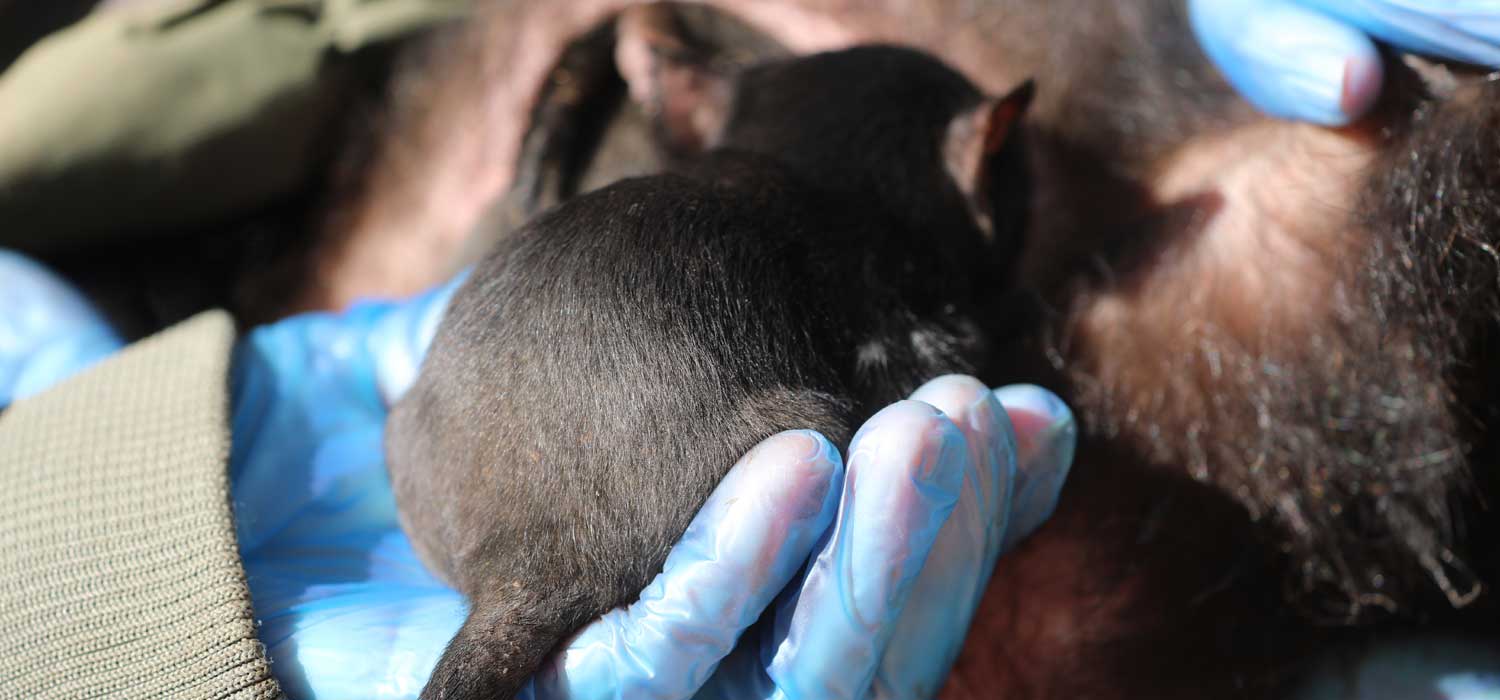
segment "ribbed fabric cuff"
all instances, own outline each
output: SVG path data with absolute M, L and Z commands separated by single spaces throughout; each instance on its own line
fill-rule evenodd
M 256 633 L 250 598 L 235 542 L 226 466 L 230 447 L 228 369 L 235 329 L 228 315 L 210 311 L 136 345 L 46 392 L 14 403 L 0 418 L 0 696 L 34 698 L 280 698 Z

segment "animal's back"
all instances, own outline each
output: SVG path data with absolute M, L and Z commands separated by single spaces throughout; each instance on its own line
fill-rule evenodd
M 439 687 L 444 673 L 463 674 L 447 657 L 470 645 L 469 662 L 529 672 L 556 640 L 611 607 L 628 602 L 661 567 L 669 547 L 730 465 L 759 441 L 784 429 L 813 428 L 842 444 L 852 429 L 854 398 L 835 361 L 850 340 L 845 299 L 857 299 L 860 271 L 843 261 L 861 257 L 834 234 L 808 228 L 822 218 L 808 197 L 792 194 L 773 168 L 747 176 L 740 163 L 717 184 L 667 175 L 625 181 L 565 204 L 502 243 L 475 271 L 440 328 L 427 368 L 391 417 L 390 465 L 405 524 L 424 560 L 470 598 L 477 614 L 490 610 L 490 624 L 460 632 L 429 688 Z
M 842 445 L 857 419 L 943 372 L 973 373 L 986 348 L 980 321 L 995 252 L 1008 246 L 1020 220 L 1019 154 L 1006 139 L 1032 92 L 1025 85 L 1002 99 L 987 99 L 948 66 L 919 52 L 891 47 L 862 47 L 758 67 L 736 77 L 729 102 L 693 115 L 722 116 L 716 150 L 692 159 L 682 173 L 624 181 L 569 201 L 501 241 L 455 296 L 416 384 L 387 423 L 387 454 L 404 526 L 427 563 L 468 596 L 472 612 L 435 668 L 423 698 L 510 698 L 553 647 L 590 619 L 633 598 L 659 570 L 668 550 L 728 468 L 758 442 L 779 431 L 811 427 Z M 683 67 L 659 66 L 657 78 Z

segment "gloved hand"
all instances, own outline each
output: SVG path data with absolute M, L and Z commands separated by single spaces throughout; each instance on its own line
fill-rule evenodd
M 47 388 L 118 350 L 124 343 L 80 294 L 64 281 L 40 265 L 19 254 L 0 248 L 0 408 Z
M 1500 67 L 1500 5 L 1484 0 L 1190 0 L 1190 16 L 1195 32 L 1206 51 L 1246 99 L 1272 115 L 1330 125 L 1344 125 L 1359 117 L 1375 102 L 1383 78 L 1382 63 L 1371 38 L 1381 40 L 1404 50 L 1493 67 Z
M 747 455 L 718 488 L 669 557 L 664 571 L 631 607 L 611 612 L 579 634 L 537 677 L 532 698 L 801 698 L 814 699 L 931 697 L 941 685 L 957 655 L 996 559 L 1050 516 L 1071 460 L 1075 437 L 1071 413 L 1054 395 L 1035 387 L 1015 386 L 992 392 L 968 376 L 938 378 L 870 419 L 852 441 L 846 475 L 836 450 L 817 434 L 793 433 L 773 437 Z
M 530 697 L 787 698 L 904 697 L 931 693 L 948 672 L 997 556 L 1049 516 L 1071 459 L 1074 437 L 1071 415 L 1055 396 L 1033 387 L 1015 387 L 992 392 L 967 377 L 939 378 L 870 420 L 853 441 L 847 475 L 836 450 L 815 433 L 795 432 L 774 436 L 745 456 L 708 501 L 640 601 L 587 627 L 537 677 Z M 400 530 L 382 461 L 381 430 L 386 408 L 409 383 L 452 285 L 411 302 L 362 306 L 341 315 L 305 315 L 254 331 L 241 343 L 236 362 L 233 487 L 240 541 L 263 639 L 288 694 L 301 698 L 414 698 L 466 612 L 462 598 L 425 573 Z

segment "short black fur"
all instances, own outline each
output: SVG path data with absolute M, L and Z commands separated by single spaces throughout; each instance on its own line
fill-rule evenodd
M 987 353 L 981 303 L 996 296 L 988 284 L 1020 231 L 1019 150 L 985 146 L 987 180 L 967 184 L 949 160 L 954 122 L 990 104 L 965 78 L 930 57 L 907 49 L 867 47 L 756 66 L 737 78 L 718 148 L 673 174 L 630 179 L 569 201 L 500 241 L 456 295 L 414 388 L 392 411 L 386 449 L 404 525 L 425 562 L 471 599 L 472 612 L 435 669 L 423 698 L 510 698 L 558 643 L 589 620 L 634 598 L 661 566 L 669 548 L 730 465 L 759 441 L 779 431 L 812 427 L 842 445 L 861 418 L 940 373 L 977 371 Z M 974 197 L 1003 218 L 984 228 L 970 215 Z

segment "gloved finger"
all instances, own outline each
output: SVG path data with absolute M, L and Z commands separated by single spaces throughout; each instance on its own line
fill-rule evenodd
M 64 280 L 42 266 L 19 254 L 0 249 L 0 407 L 44 390 L 120 349 L 124 343 L 83 296 Z
M 1270 115 L 1334 126 L 1348 124 L 1369 109 L 1378 95 L 1384 72 L 1375 45 L 1364 32 L 1294 0 L 1190 0 L 1189 9 L 1192 27 L 1203 47 L 1232 84 L 1249 101 Z
M 951 421 L 927 404 L 904 400 L 883 410 L 863 425 L 851 444 L 843 497 L 835 527 L 806 571 L 800 589 L 777 607 L 774 636 L 767 648 L 767 673 L 778 697 L 837 700 L 865 697 L 913 586 L 942 527 L 958 502 L 968 458 L 964 437 Z
M 1020 384 L 1002 387 L 992 392 L 1003 406 L 1014 428 L 1017 444 L 1017 472 L 1009 524 L 1001 548 L 1001 552 L 1008 552 L 1042 525 L 1054 513 L 1063 486 L 1070 472 L 1076 448 L 1077 430 L 1073 414 L 1065 403 L 1052 392 L 1037 386 Z
M 1359 2 L 1344 0 L 1302 0 L 1303 4 L 1321 10 L 1401 49 L 1423 54 L 1500 68 L 1500 4 L 1492 0 L 1366 0 Z
M 1001 546 L 1012 516 L 1012 500 L 1017 477 L 1017 436 L 1005 408 L 990 388 L 971 376 L 950 375 L 932 380 L 915 391 L 911 398 L 932 405 L 949 417 L 964 435 L 970 459 L 965 477 L 967 481 L 958 506 L 938 539 L 941 546 L 950 530 L 954 530 L 959 514 L 963 513 L 982 528 L 983 563 L 986 573 L 1001 553 Z
M 963 485 L 958 504 L 941 529 L 896 625 L 872 686 L 874 698 L 934 697 L 957 657 L 1001 547 L 1011 509 L 1012 487 L 1016 470 L 1016 444 L 1010 421 L 989 388 L 971 376 L 951 375 L 930 381 L 911 396 L 942 411 L 962 432 L 967 448 L 967 458 L 963 464 Z
M 533 679 L 533 698 L 615 698 L 620 697 L 689 698 L 698 690 L 740 636 L 799 572 L 837 512 L 843 469 L 836 447 L 812 431 L 792 431 L 771 437 L 743 457 L 714 492 L 670 554 L 663 571 L 630 607 L 611 612 L 582 631 Z

